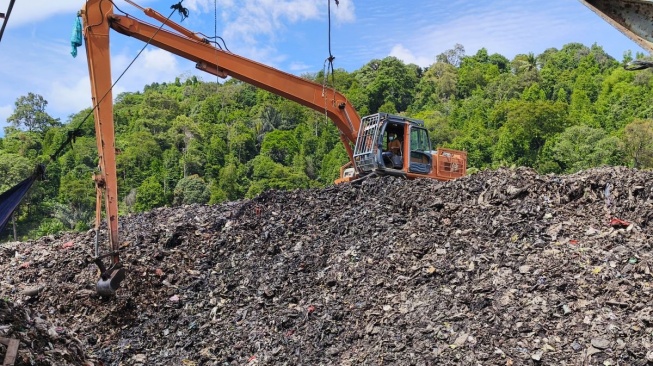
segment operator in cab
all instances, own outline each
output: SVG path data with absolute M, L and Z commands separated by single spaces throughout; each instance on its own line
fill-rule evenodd
M 388 151 L 392 152 L 395 155 L 401 155 L 401 142 L 397 139 L 397 135 L 395 133 L 391 133 L 389 136 Z
M 399 169 L 403 166 L 402 151 L 402 146 L 401 142 L 398 138 L 396 133 L 388 133 L 388 142 L 386 151 L 383 154 L 384 162 L 387 168 Z

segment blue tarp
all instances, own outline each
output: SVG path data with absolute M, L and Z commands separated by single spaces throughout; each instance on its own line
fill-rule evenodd
M 43 171 L 39 169 L 31 176 L 19 183 L 0 195 L 0 231 L 1 233 L 4 229 L 11 216 L 20 203 L 35 181 L 41 176 Z
M 74 25 L 71 37 L 71 55 L 74 57 L 78 56 L 77 55 L 77 48 L 82 46 L 82 25 L 81 21 L 79 17 L 77 17 Z

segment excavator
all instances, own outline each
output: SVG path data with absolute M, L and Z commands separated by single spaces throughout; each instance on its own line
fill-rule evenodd
M 199 69 L 222 78 L 232 77 L 326 114 L 338 129 L 350 161 L 340 169 L 340 176 L 334 183 L 351 182 L 374 175 L 394 175 L 409 179 L 428 178 L 445 181 L 465 176 L 467 167 L 467 152 L 441 148 L 433 150 L 423 121 L 396 115 L 378 113 L 361 118 L 351 103 L 335 89 L 281 71 L 222 49 L 200 33 L 193 32 L 172 21 L 150 8 L 143 8 L 129 0 L 125 1 L 140 9 L 147 16 L 162 24 L 167 28 L 158 27 L 126 14 L 115 14 L 112 0 L 87 0 L 80 13 L 82 20 L 94 110 L 96 138 L 99 157 L 99 173 L 94 175 L 97 193 L 96 208 L 96 233 L 99 233 L 103 197 L 108 228 L 109 252 L 100 256 L 98 234 L 96 234 L 95 261 L 101 272 L 96 291 L 103 296 L 113 296 L 126 276 L 126 271 L 119 258 L 117 178 L 116 170 L 110 49 L 110 30 L 132 37 L 194 62 Z M 645 49 L 653 52 L 653 2 L 649 0 L 578 0 Z M 110 258 L 109 266 L 103 265 L 104 258 Z
M 441 148 L 433 151 L 428 133 L 423 121 L 393 114 L 379 113 L 361 118 L 347 98 L 333 88 L 287 73 L 227 51 L 213 44 L 202 34 L 193 32 L 172 21 L 151 8 L 143 8 L 129 0 L 125 1 L 140 9 L 147 16 L 163 25 L 155 26 L 127 14 L 114 14 L 115 5 L 109 0 L 87 0 L 80 12 L 89 71 L 99 160 L 99 172 L 94 175 L 97 193 L 95 259 L 101 275 L 96 287 L 100 295 L 108 297 L 114 295 L 127 274 L 120 262 L 118 228 L 118 203 L 110 49 L 110 30 L 132 37 L 194 62 L 199 69 L 222 78 L 231 77 L 281 96 L 326 115 L 336 125 L 350 161 L 341 168 L 336 184 L 354 181 L 375 175 L 390 175 L 403 177 L 407 179 L 428 178 L 445 181 L 465 176 L 467 167 L 467 152 Z M 108 228 L 109 252 L 100 256 L 99 248 L 99 229 L 103 200 Z M 105 257 L 110 259 L 109 266 L 104 264 Z

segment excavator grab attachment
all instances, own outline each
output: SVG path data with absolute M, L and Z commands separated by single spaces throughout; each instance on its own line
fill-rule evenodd
M 100 270 L 101 274 L 96 286 L 96 290 L 99 295 L 106 297 L 110 297 L 115 295 L 115 293 L 120 286 L 120 283 L 125 279 L 126 275 L 126 270 L 118 264 L 106 269 L 99 258 L 94 261 Z
M 606 21 L 643 48 L 653 54 L 653 1 L 649 0 L 579 0 L 585 5 Z

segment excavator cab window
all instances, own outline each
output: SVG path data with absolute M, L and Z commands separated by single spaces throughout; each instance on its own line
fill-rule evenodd
M 403 166 L 403 136 L 404 124 L 393 123 L 392 124 L 388 124 L 384 132 L 383 140 L 382 153 L 384 164 L 386 168 L 397 169 L 401 169 Z
M 431 145 L 427 130 L 419 127 L 411 126 L 410 135 L 410 162 L 409 171 L 411 172 L 425 174 L 430 173 L 432 161 L 431 149 Z

